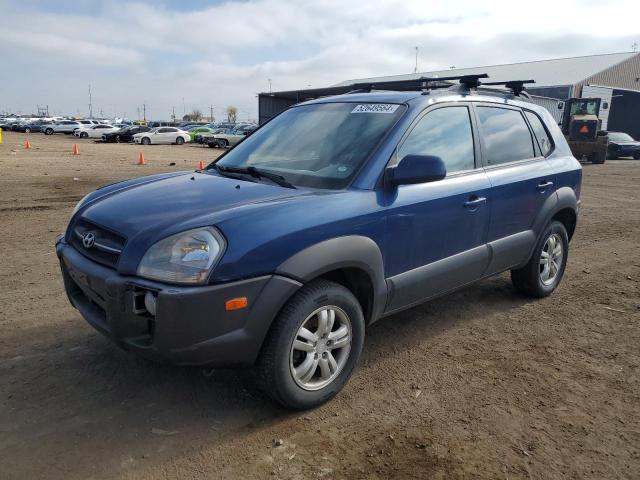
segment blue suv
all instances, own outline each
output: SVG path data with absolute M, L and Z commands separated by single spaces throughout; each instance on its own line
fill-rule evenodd
M 186 365 L 255 366 L 261 385 L 272 398 L 288 407 L 302 409 L 316 406 L 335 396 L 347 382 L 361 354 L 367 326 L 380 319 L 495 274 L 510 270 L 514 288 L 531 297 L 549 296 L 562 279 L 579 208 L 581 169 L 550 113 L 505 90 L 470 88 L 467 83 L 443 89 L 418 89 L 414 91 L 364 91 L 319 99 L 293 106 L 269 121 L 202 171 L 153 175 L 105 186 L 86 196 L 75 208 L 67 230 L 55 244 L 69 300 L 91 325 L 122 347 L 148 357 Z

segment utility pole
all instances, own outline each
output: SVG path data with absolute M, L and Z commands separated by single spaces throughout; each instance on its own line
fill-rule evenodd
M 143 119 L 146 123 L 146 105 L 147 104 L 143 103 Z
M 269 88 L 269 93 L 271 96 L 272 92 L 272 79 L 270 78 L 268 78 Z
M 172 107 L 172 120 L 174 124 L 176 122 L 175 107 Z
M 415 62 L 414 73 L 417 73 L 418 69 L 418 57 L 419 47 L 417 46 L 415 46 Z
M 632 50 L 633 52 L 637 52 L 638 48 L 638 43 L 634 41 L 632 45 Z
M 213 114 L 213 105 L 210 105 L 210 120 L 212 123 L 214 119 Z
M 89 104 L 89 118 L 93 118 L 92 103 L 92 99 L 91 84 L 88 85 Z
M 186 115 L 186 110 L 184 97 L 182 97 L 183 111 L 183 116 Z

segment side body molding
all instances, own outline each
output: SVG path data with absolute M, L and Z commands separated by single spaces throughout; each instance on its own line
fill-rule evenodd
M 371 238 L 357 235 L 332 238 L 308 247 L 297 253 L 281 264 L 276 270 L 276 274 L 283 275 L 304 283 L 333 270 L 345 268 L 356 268 L 365 272 L 369 277 L 373 286 L 373 304 L 370 317 L 368 321 L 372 322 L 380 318 L 386 302 L 387 291 L 384 273 L 383 258 L 379 247 Z

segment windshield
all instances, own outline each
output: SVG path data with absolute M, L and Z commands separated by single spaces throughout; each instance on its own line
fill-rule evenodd
M 635 140 L 629 135 L 625 133 L 621 132 L 609 132 L 608 134 L 609 140 L 616 142 L 634 142 Z
M 217 164 L 226 167 L 252 167 L 281 175 L 290 184 L 315 188 L 338 189 L 346 187 L 364 162 L 388 131 L 405 111 L 405 106 L 394 104 L 323 103 L 293 107 L 278 116 L 227 153 Z
M 578 100 L 573 102 L 571 108 L 571 115 L 597 115 L 598 111 L 599 101 L 596 99 L 591 99 L 589 100 Z

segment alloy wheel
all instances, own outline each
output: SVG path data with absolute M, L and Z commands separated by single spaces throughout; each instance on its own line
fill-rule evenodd
M 562 240 L 558 234 L 553 233 L 548 238 L 543 247 L 540 258 L 540 280 L 545 285 L 549 285 L 553 283 L 558 275 L 563 261 L 563 245 Z
M 341 308 L 334 306 L 323 306 L 312 313 L 303 321 L 297 332 L 290 349 L 290 372 L 297 385 L 303 389 L 312 391 L 324 388 L 336 379 L 346 364 L 351 350 L 352 334 L 351 320 Z

